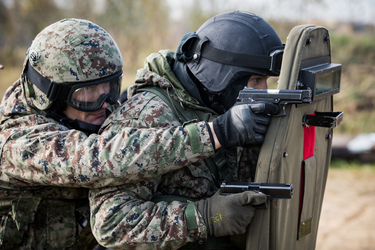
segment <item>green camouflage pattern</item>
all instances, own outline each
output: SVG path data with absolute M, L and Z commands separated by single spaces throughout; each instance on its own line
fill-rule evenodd
M 88 190 L 84 188 L 37 187 L 26 189 L 18 189 L 8 184 L 1 182 L 0 196 L 1 198 L 1 206 L 0 241 L 1 249 L 39 249 L 91 249 L 98 244 L 91 232 L 89 225 L 84 228 L 77 224 L 75 212 L 79 212 L 84 218 L 89 218 L 89 207 L 87 198 Z
M 86 20 L 70 18 L 53 23 L 41 31 L 35 38 L 28 52 L 28 58 L 31 66 L 39 72 L 44 77 L 57 83 L 71 84 L 78 82 L 83 82 L 97 79 L 114 74 L 122 69 L 123 65 L 123 59 L 117 45 L 110 35 L 102 28 L 96 24 Z
M 22 187 L 45 185 L 52 186 L 89 187 L 99 187 L 139 181 L 163 174 L 186 165 L 191 162 L 197 162 L 212 154 L 213 150 L 206 127 L 204 122 L 191 124 L 187 127 L 172 127 L 161 129 L 156 128 L 140 130 L 128 127 L 121 127 L 121 131 L 114 132 L 103 129 L 113 122 L 110 118 L 105 121 L 101 134 L 92 134 L 88 137 L 85 133 L 73 129 L 69 129 L 55 120 L 27 105 L 27 101 L 22 90 L 22 82 L 18 81 L 7 90 L 1 105 L 0 112 L 3 117 L 0 123 L 1 181 Z M 190 143 L 196 140 L 200 143 Z M 120 111 L 125 112 L 120 106 Z M 157 155 L 163 157 L 153 157 Z
M 96 24 L 89 21 L 80 19 L 68 18 L 54 23 L 45 28 L 36 36 L 27 53 L 25 59 L 24 66 L 29 62 L 31 67 L 44 77 L 54 82 L 66 85 L 71 85 L 76 83 L 99 79 L 103 77 L 109 76 L 121 70 L 123 66 L 123 61 L 120 50 L 115 42 L 109 34 L 102 28 Z M 38 109 L 43 110 L 50 108 L 52 101 L 49 100 L 46 95 L 33 85 L 30 84 L 25 86 L 28 97 L 32 98 L 32 102 Z
M 195 206 L 195 219 L 198 226 L 196 230 L 187 227 L 186 208 L 189 203 L 185 201 L 175 200 L 153 202 L 153 200 L 169 195 L 186 197 L 185 200 L 192 201 L 213 196 L 218 189 L 215 185 L 212 175 L 206 162 L 202 160 L 198 163 L 186 164 L 185 168 L 179 169 L 160 176 L 134 183 L 128 183 L 121 186 L 90 189 L 89 195 L 91 211 L 91 223 L 93 232 L 98 242 L 109 248 L 118 249 L 177 249 L 189 242 L 193 242 L 198 238 L 207 238 L 207 227 Z M 169 65 L 173 65 L 173 53 L 169 51 L 161 51 L 159 55 L 155 53 L 146 59 L 146 68 L 138 70 L 136 78 L 136 84 L 128 89 L 130 98 L 124 105 L 111 114 L 109 118 L 113 122 L 103 130 L 106 132 L 119 133 L 123 127 L 146 128 L 158 128 L 181 125 L 172 108 L 158 96 L 149 92 L 136 93 L 136 90 L 148 86 L 172 86 L 171 97 L 179 100 L 186 109 L 196 109 L 209 110 L 204 107 L 198 107 L 191 96 L 184 98 L 188 94 L 182 87 L 173 73 Z M 234 148 L 226 151 L 226 157 L 234 180 L 243 181 L 250 181 L 255 171 L 249 166 L 256 166 L 256 156 L 251 149 Z M 153 68 L 157 73 L 147 70 Z M 174 90 L 178 89 L 178 95 Z M 173 82 L 167 79 L 174 79 Z
M 111 185 L 122 185 L 126 183 L 139 183 L 149 179 L 158 178 L 163 174 L 184 167 L 190 163 L 199 162 L 214 153 L 205 122 L 176 127 L 141 129 L 121 126 L 121 130 L 115 132 L 105 129 L 115 121 L 107 119 L 99 133 L 87 135 L 83 132 L 68 128 L 48 116 L 47 112 L 35 108 L 27 94 L 24 79 L 19 79 L 6 91 L 0 107 L 2 118 L 0 122 L 0 214 L 2 221 L 0 225 L 0 245 L 5 249 L 88 249 L 95 243 L 89 223 L 84 229 L 76 223 L 77 211 L 85 217 L 89 219 L 88 188 L 98 188 Z M 126 112 L 120 106 L 117 112 Z

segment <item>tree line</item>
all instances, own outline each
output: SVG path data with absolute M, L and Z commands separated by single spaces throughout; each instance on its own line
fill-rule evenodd
M 0 0 L 0 62 L 5 66 L 20 66 L 27 48 L 38 33 L 47 26 L 61 19 L 71 17 L 90 20 L 107 30 L 115 40 L 123 54 L 125 65 L 124 67 L 132 70 L 141 66 L 144 58 L 150 53 L 162 49 L 169 48 L 174 49 L 184 31 L 189 32 L 189 27 L 185 25 L 177 33 L 173 27 L 176 23 L 171 22 L 169 12 L 171 11 L 164 0 L 86 0 L 74 1 L 76 0 Z

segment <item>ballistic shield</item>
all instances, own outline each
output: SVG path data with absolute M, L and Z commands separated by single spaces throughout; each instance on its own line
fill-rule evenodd
M 246 233 L 246 250 L 282 250 L 315 249 L 317 233 L 330 160 L 333 129 L 342 121 L 343 112 L 333 112 L 333 94 L 339 93 L 340 83 L 341 65 L 331 63 L 331 54 L 329 34 L 326 28 L 313 25 L 302 25 L 294 28 L 290 33 L 287 40 L 282 63 L 278 86 L 278 90 L 311 90 L 311 101 L 298 104 L 293 103 L 285 104 L 285 114 L 273 118 L 260 151 L 255 178 L 254 182 L 279 183 L 293 183 L 293 198 L 284 200 L 276 199 L 270 201 L 269 209 L 256 209 L 254 217 Z

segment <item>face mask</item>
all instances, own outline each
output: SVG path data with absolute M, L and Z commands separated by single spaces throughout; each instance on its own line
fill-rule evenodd
M 246 75 L 239 78 L 228 84 L 228 85 L 223 91 L 219 92 L 218 98 L 218 102 L 223 106 L 224 106 L 226 110 L 229 110 L 236 102 L 239 92 L 247 86 L 249 78 L 251 77 L 250 75 Z

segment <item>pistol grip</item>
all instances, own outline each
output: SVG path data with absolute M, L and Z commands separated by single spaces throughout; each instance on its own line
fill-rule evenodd
M 256 209 L 267 209 L 268 207 L 268 200 L 270 199 L 267 199 L 265 203 L 257 205 L 251 205 Z

